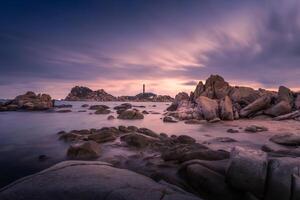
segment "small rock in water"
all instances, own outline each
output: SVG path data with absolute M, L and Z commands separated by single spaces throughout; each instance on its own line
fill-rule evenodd
M 145 110 L 144 111 L 143 109 L 142 114 L 149 114 L 149 112 Z
M 245 131 L 248 132 L 254 133 L 259 132 L 268 131 L 268 128 L 267 128 L 263 126 L 252 125 L 247 127 L 246 126 Z
M 210 123 L 214 123 L 222 121 L 221 120 L 221 119 L 217 117 L 218 118 L 215 118 L 211 120 L 207 121 Z
M 110 115 L 106 118 L 109 120 L 114 120 L 116 118 L 112 115 Z
M 300 146 L 300 135 L 297 135 L 292 133 L 289 133 L 285 134 L 275 135 L 270 138 L 270 142 L 271 141 L 278 144 L 289 146 Z
M 39 161 L 44 161 L 48 159 L 49 159 L 49 157 L 45 155 L 39 155 L 38 158 Z
M 163 122 L 172 123 L 176 123 L 179 122 L 172 117 L 168 116 L 167 116 L 163 118 Z
M 100 145 L 97 143 L 93 141 L 87 141 L 85 142 L 71 145 L 68 150 L 67 152 L 67 156 L 74 159 L 91 159 L 96 158 L 100 156 Z
M 201 120 L 193 119 L 189 119 L 191 120 L 187 120 L 183 123 L 188 124 L 201 124 L 206 123 L 206 120 Z
M 231 128 L 226 131 L 229 133 L 239 133 L 239 131 L 234 129 L 231 129 Z
M 60 110 L 55 111 L 58 113 L 65 113 L 72 112 L 72 110 L 68 109 L 62 109 Z
M 111 111 L 107 109 L 98 109 L 100 110 L 96 110 L 95 113 L 96 114 L 109 114 Z
M 176 141 L 182 144 L 192 144 L 196 143 L 196 140 L 193 138 L 189 136 L 185 135 L 179 135 L 176 139 Z
M 80 110 L 77 112 L 88 112 L 85 110 Z
M 123 111 L 120 115 L 119 113 L 118 119 L 122 119 L 135 120 L 144 119 L 144 117 L 142 113 L 141 113 L 137 110 L 127 110 Z
M 88 104 L 85 104 L 81 105 L 81 107 L 89 107 L 89 105 Z

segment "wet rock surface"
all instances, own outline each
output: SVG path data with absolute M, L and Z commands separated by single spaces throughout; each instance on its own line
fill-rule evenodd
M 126 110 L 122 112 L 118 115 L 118 119 L 136 120 L 144 119 L 144 117 L 142 113 L 137 110 Z

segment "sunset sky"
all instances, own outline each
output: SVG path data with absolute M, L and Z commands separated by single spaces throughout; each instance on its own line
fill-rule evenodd
M 199 80 L 204 80 L 211 74 L 220 74 L 233 85 L 241 85 L 276 89 L 280 84 L 296 89 L 300 88 L 300 0 L 148 0 L 11 0 L 0 0 L 0 98 L 11 98 L 28 90 L 47 93 L 56 98 L 64 98 L 74 85 L 84 85 L 96 90 L 102 88 L 114 95 L 134 95 L 142 91 L 142 83 L 146 83 L 146 90 L 160 94 L 174 95 L 181 91 L 192 91 Z

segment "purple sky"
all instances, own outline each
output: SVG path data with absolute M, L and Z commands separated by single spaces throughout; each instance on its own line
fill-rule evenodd
M 102 0 L 70 0 L 1 0 L 0 5 L 0 98 L 11 98 L 28 90 L 47 93 L 56 98 L 64 98 L 74 85 L 84 85 L 96 90 L 102 88 L 114 95 L 133 95 L 142 91 L 142 83 L 146 83 L 146 90 L 160 94 L 174 95 L 181 91 L 192 91 L 199 80 L 204 80 L 211 74 L 219 74 L 232 84 L 275 89 L 281 84 L 296 89 L 300 89 L 300 2 L 296 0 L 186 0 Z

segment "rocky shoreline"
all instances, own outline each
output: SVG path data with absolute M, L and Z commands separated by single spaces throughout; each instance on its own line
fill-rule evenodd
M 153 93 L 141 93 L 134 96 L 120 96 L 116 97 L 110 94 L 109 94 L 102 89 L 96 90 L 94 91 L 87 87 L 80 86 L 77 86 L 73 87 L 68 95 L 65 99 L 67 101 L 102 101 L 100 102 L 107 101 L 113 101 L 134 102 L 171 102 L 175 99 L 167 95 L 157 95 Z

